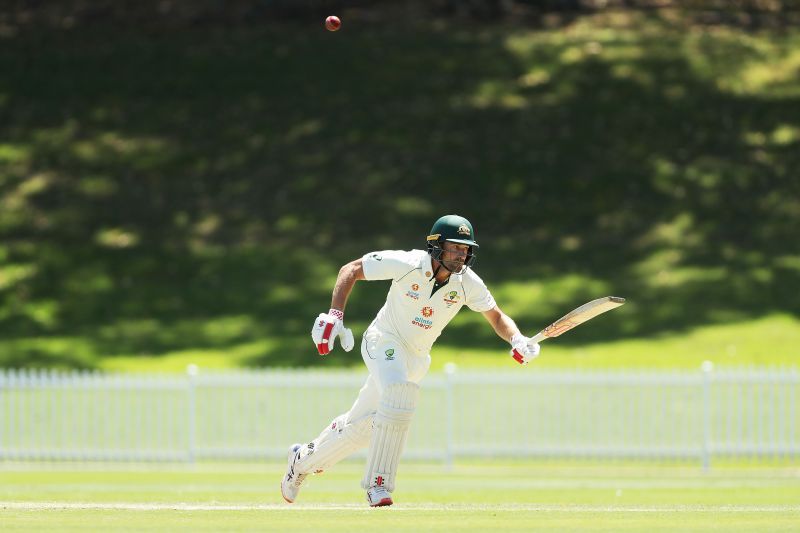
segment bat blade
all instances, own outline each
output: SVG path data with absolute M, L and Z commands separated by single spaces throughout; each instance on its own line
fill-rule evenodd
M 625 304 L 625 299 L 620 297 L 610 296 L 607 297 L 599 298 L 586 303 L 571 311 L 544 329 L 533 337 L 534 342 L 539 342 L 548 338 L 554 338 L 575 327 L 601 314 Z

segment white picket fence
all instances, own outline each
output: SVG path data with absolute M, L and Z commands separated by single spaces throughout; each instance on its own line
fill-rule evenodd
M 798 403 L 800 375 L 796 369 L 711 370 L 710 366 L 696 372 L 552 371 L 529 367 L 509 373 L 452 371 L 427 376 L 422 384 L 421 403 L 413 421 L 406 457 L 450 462 L 459 457 L 579 457 L 696 458 L 707 467 L 714 457 L 735 456 L 766 458 L 800 456 L 800 407 Z M 290 443 L 311 440 L 337 415 L 348 410 L 366 376 L 362 372 L 256 371 L 228 373 L 189 372 L 185 375 L 120 375 L 0 370 L 0 460 L 61 460 L 192 461 L 200 459 L 282 459 Z

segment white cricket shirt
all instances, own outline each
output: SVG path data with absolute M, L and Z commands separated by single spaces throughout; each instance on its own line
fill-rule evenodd
M 392 283 L 384 305 L 373 322 L 379 329 L 392 333 L 402 339 L 413 350 L 427 354 L 444 328 L 464 305 L 477 312 L 485 312 L 495 307 L 495 301 L 481 278 L 469 268 L 462 274 L 452 274 L 447 284 L 432 293 L 434 285 L 432 260 L 428 253 L 422 250 L 401 251 L 396 249 L 369 253 L 362 257 L 364 275 L 367 280 L 378 280 L 391 279 Z

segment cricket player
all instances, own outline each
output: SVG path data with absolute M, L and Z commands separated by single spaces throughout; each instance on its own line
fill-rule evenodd
M 344 326 L 344 310 L 353 286 L 360 280 L 392 280 L 386 302 L 363 335 L 361 354 L 370 374 L 350 410 L 334 419 L 317 438 L 306 444 L 295 444 L 290 447 L 287 471 L 281 483 L 282 496 L 289 504 L 296 500 L 302 483 L 308 475 L 326 470 L 361 448 L 369 447 L 365 472 L 361 484 L 371 507 L 391 505 L 398 465 L 419 397 L 419 383 L 429 370 L 431 347 L 444 328 L 464 305 L 484 316 L 498 336 L 511 344 L 511 355 L 519 363 L 526 364 L 539 355 L 540 346 L 521 334 L 515 322 L 500 309 L 482 280 L 472 269 L 478 248 L 472 224 L 459 215 L 445 215 L 435 222 L 427 238 L 427 250 L 400 251 L 396 250 L 372 252 L 345 265 L 340 269 L 332 296 L 331 309 L 316 318 L 311 334 L 320 355 L 330 353 L 338 336 L 343 350 L 349 351 L 355 346 L 352 331 Z

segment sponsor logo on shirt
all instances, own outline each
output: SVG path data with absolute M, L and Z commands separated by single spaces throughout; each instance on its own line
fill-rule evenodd
M 420 327 L 424 329 L 430 329 L 433 325 L 433 321 L 428 319 L 433 315 L 433 308 L 425 306 L 422 310 L 422 317 L 418 316 L 413 319 L 411 324 Z
M 390 348 L 385 351 L 386 360 L 389 361 L 394 360 L 394 353 L 395 353 L 394 349 Z
M 451 291 L 446 293 L 444 297 L 444 301 L 449 309 L 453 304 L 457 304 L 460 297 L 457 291 Z
M 431 328 L 433 324 L 433 321 L 424 319 L 425 318 L 419 317 L 415 317 L 411 324 L 422 328 L 427 330 Z
M 375 260 L 377 261 L 381 261 L 382 260 L 382 256 L 381 255 L 377 253 L 373 253 L 370 257 Z
M 408 290 L 405 295 L 406 296 L 414 300 L 418 300 L 420 296 L 419 292 L 416 292 L 416 290 L 413 290 L 413 287 L 417 285 L 415 284 L 412 288 L 412 290 Z

